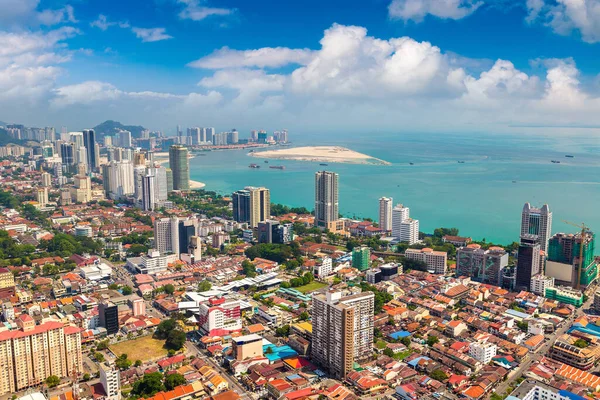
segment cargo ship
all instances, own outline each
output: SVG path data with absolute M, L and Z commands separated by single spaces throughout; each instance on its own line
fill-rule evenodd
M 251 164 L 250 163 L 249 168 L 252 168 L 256 169 L 260 168 L 260 165 L 256 164 Z
M 277 169 L 284 170 L 285 168 L 285 166 L 277 166 L 273 165 L 268 167 L 271 169 Z

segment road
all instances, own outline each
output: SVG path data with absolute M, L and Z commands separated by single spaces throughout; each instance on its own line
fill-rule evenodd
M 245 390 L 239 382 L 234 378 L 230 376 L 229 372 L 216 363 L 211 357 L 207 357 L 202 351 L 202 350 L 192 343 L 187 340 L 186 345 L 189 351 L 193 351 L 196 357 L 204 361 L 217 371 L 218 371 L 223 378 L 228 382 L 230 389 L 235 391 L 240 396 L 242 400 L 256 400 L 249 392 Z
M 564 321 L 562 326 L 553 333 L 550 336 L 542 346 L 538 349 L 536 353 L 529 355 L 526 361 L 520 364 L 517 370 L 513 372 L 512 376 L 498 386 L 494 392 L 503 396 L 511 384 L 528 370 L 532 364 L 548 354 L 549 350 L 559 336 L 565 333 L 572 326 L 573 320 L 578 318 L 585 314 L 585 310 L 589 308 L 593 301 L 593 294 L 596 288 L 596 284 L 585 291 L 589 298 L 580 308 L 576 309 L 575 313 Z

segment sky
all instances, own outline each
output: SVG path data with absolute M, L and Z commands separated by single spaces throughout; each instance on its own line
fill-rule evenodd
M 67 126 L 69 130 L 79 130 L 111 119 L 173 134 L 177 126 L 214 126 L 217 130 L 286 129 L 299 132 L 368 133 L 404 131 L 427 132 L 503 132 L 522 127 L 564 127 L 578 129 L 600 126 L 600 0 L 304 0 L 300 2 L 267 0 L 0 0 L 0 121 L 36 126 Z

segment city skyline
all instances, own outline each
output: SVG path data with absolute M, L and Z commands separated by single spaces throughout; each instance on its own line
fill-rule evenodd
M 416 0 L 366 1 L 346 9 L 346 2 L 332 0 L 325 5 L 310 0 L 301 5 L 263 1 L 249 3 L 236 0 L 194 1 L 188 0 L 134 1 L 127 7 L 115 2 L 66 4 L 61 1 L 42 0 L 11 7 L 9 2 L 0 2 L 0 36 L 9 46 L 0 61 L 0 75 L 3 79 L 0 120 L 8 123 L 23 122 L 33 125 L 71 126 L 81 131 L 90 120 L 117 119 L 171 132 L 175 124 L 229 126 L 235 121 L 241 132 L 268 121 L 270 126 L 302 127 L 307 131 L 361 131 L 366 127 L 388 131 L 402 129 L 451 131 L 503 131 L 526 126 L 596 127 L 594 113 L 598 103 L 594 79 L 599 72 L 592 56 L 600 38 L 594 0 L 575 3 L 547 1 L 454 0 L 447 2 Z

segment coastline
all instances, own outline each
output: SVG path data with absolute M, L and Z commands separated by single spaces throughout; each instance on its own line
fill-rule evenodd
M 263 151 L 248 153 L 249 156 L 260 158 L 283 160 L 289 160 L 328 163 L 363 164 L 364 165 L 392 165 L 389 162 L 357 152 L 341 146 L 306 146 L 302 147 L 298 147 L 274 150 Z
M 206 185 L 205 183 L 189 179 L 189 184 L 190 190 L 194 190 L 203 189 Z

